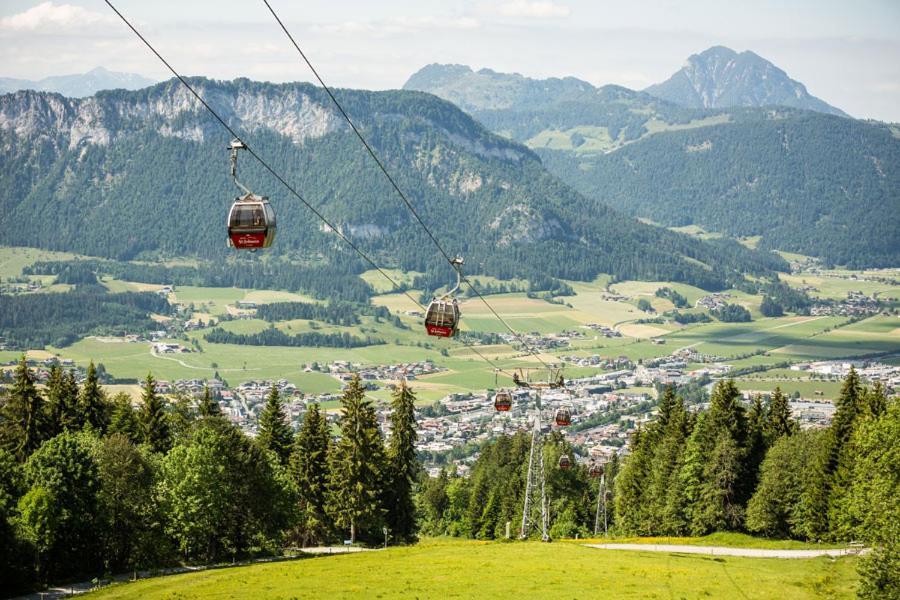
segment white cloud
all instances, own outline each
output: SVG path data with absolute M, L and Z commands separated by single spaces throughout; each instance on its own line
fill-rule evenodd
M 23 32 L 72 30 L 98 24 L 108 24 L 116 22 L 114 16 L 92 11 L 80 6 L 68 4 L 55 4 L 51 2 L 44 2 L 23 12 L 0 19 L 0 29 Z
M 541 19 L 567 17 L 571 12 L 570 7 L 550 1 L 539 1 L 513 0 L 495 6 L 492 11 L 503 16 Z
M 363 34 L 382 36 L 401 34 L 429 30 L 458 30 L 477 29 L 482 25 L 477 19 L 470 17 L 446 17 L 422 16 L 420 17 L 398 17 L 386 20 L 364 22 L 354 21 L 313 26 L 312 29 L 315 33 L 348 35 Z

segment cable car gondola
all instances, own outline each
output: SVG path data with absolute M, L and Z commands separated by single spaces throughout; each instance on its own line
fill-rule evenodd
M 237 180 L 236 175 L 238 150 L 246 149 L 246 145 L 236 138 L 231 143 L 231 171 L 234 182 L 245 194 L 236 198 L 230 209 L 227 222 L 229 245 L 237 249 L 247 249 L 253 251 L 262 248 L 269 248 L 274 241 L 276 230 L 276 219 L 274 210 L 268 201 L 267 197 L 256 195 Z
M 506 412 L 511 409 L 512 401 L 511 394 L 505 390 L 501 390 L 494 395 L 494 406 L 496 411 L 501 412 Z
M 602 476 L 604 471 L 602 465 L 596 464 L 592 464 L 589 469 L 589 475 L 593 478 L 598 478 Z
M 440 337 L 452 337 L 457 334 L 459 325 L 460 315 L 457 299 L 451 296 L 459 289 L 461 281 L 461 266 L 465 263 L 462 258 L 458 257 L 450 261 L 457 273 L 457 279 L 456 286 L 440 298 L 433 298 L 426 311 L 425 322 L 426 331 L 428 335 Z
M 571 461 L 567 455 L 564 454 L 560 456 L 558 463 L 558 467 L 562 470 L 567 470 L 571 468 Z
M 569 426 L 571 423 L 571 410 L 567 407 L 563 406 L 558 409 L 555 414 L 555 422 L 557 426 L 562 427 Z

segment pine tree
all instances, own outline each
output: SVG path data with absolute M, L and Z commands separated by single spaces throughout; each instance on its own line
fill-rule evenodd
M 772 442 L 785 435 L 792 435 L 797 432 L 798 428 L 797 423 L 793 418 L 791 412 L 788 398 L 777 385 L 769 401 L 766 422 L 766 432 Z
M 740 526 L 743 513 L 743 506 L 749 498 L 747 490 L 742 486 L 746 472 L 746 454 L 747 428 L 745 411 L 739 400 L 742 396 L 732 380 L 717 383 L 713 391 L 710 409 L 699 421 L 686 448 L 684 467 L 680 476 L 683 487 L 685 507 L 692 535 L 702 535 L 723 527 L 734 529 Z
M 349 529 L 351 542 L 355 542 L 359 534 L 363 534 L 381 525 L 383 510 L 380 500 L 383 496 L 383 486 L 385 466 L 384 447 L 377 424 L 376 414 L 370 402 L 364 399 L 364 391 L 358 375 L 355 375 L 343 395 L 341 402 L 343 412 L 341 422 L 341 438 L 332 455 L 329 486 L 329 509 L 338 527 Z
M 852 435 L 860 418 L 866 410 L 868 391 L 862 385 L 855 370 L 852 366 L 844 381 L 840 394 L 835 403 L 836 408 L 831 427 L 831 447 L 825 481 L 828 506 L 828 526 L 832 538 L 850 535 L 845 522 L 841 517 L 840 507 L 850 485 L 853 464 L 856 459 L 856 451 L 851 442 Z
M 403 380 L 392 396 L 392 412 L 391 416 L 392 430 L 388 452 L 388 476 L 389 482 L 386 489 L 387 524 L 393 537 L 398 540 L 409 541 L 414 539 L 417 531 L 416 512 L 413 487 L 419 467 L 415 446 L 416 440 L 416 423 L 414 411 L 415 395 Z
M 330 521 L 326 512 L 328 478 L 329 452 L 331 443 L 328 424 L 318 405 L 314 403 L 307 411 L 300 429 L 295 439 L 290 461 L 290 473 L 298 491 L 300 516 L 299 531 L 300 542 L 303 547 L 324 541 L 331 527 Z
M 204 391 L 202 396 L 198 403 L 198 413 L 201 418 L 206 418 L 217 417 L 221 415 L 221 411 L 218 402 L 213 399 L 208 386 L 204 386 Z
M 112 402 L 112 411 L 110 424 L 108 430 L 108 434 L 120 434 L 126 436 L 133 444 L 138 444 L 142 441 L 143 437 L 141 425 L 138 414 L 132 406 L 131 397 L 125 393 L 120 393 L 113 397 Z
M 638 428 L 632 435 L 631 442 L 632 452 L 625 461 L 616 480 L 616 511 L 619 529 L 626 534 L 639 535 L 648 535 L 651 530 L 648 509 L 648 494 L 647 487 L 651 466 L 653 448 L 651 433 Z
M 864 411 L 867 417 L 872 418 L 877 418 L 884 414 L 887 410 L 888 405 L 888 401 L 884 386 L 881 381 L 876 381 L 871 389 L 865 394 L 864 405 Z
M 88 367 L 86 379 L 79 395 L 77 405 L 78 420 L 83 427 L 92 429 L 100 434 L 104 433 L 108 425 L 108 408 L 103 390 L 100 386 L 97 370 L 91 360 Z
M 664 404 L 666 408 L 665 425 L 662 429 L 660 438 L 656 446 L 649 479 L 648 499 L 650 504 L 649 511 L 652 525 L 650 529 L 653 534 L 675 535 L 684 534 L 686 527 L 686 522 L 674 504 L 670 503 L 670 498 L 673 492 L 677 492 L 678 476 L 683 463 L 685 442 L 690 433 L 688 416 L 681 397 L 676 397 L 669 387 L 660 402 L 660 414 L 662 419 Z
M 47 429 L 45 403 L 35 386 L 35 379 L 27 365 L 26 359 L 23 354 L 15 370 L 13 384 L 2 407 L 2 439 L 4 446 L 22 462 L 35 451 L 46 437 Z
M 273 384 L 263 409 L 259 417 L 259 431 L 256 442 L 263 448 L 274 452 L 282 465 L 286 465 L 289 459 L 293 442 L 293 432 L 287 421 L 287 416 L 284 410 L 277 387 Z
M 143 442 L 150 446 L 154 452 L 165 453 L 171 448 L 172 443 L 168 417 L 165 412 L 163 400 L 157 393 L 155 387 L 155 381 L 151 373 L 148 373 L 144 386 L 142 397 L 143 403 L 140 415 Z
M 46 402 L 47 434 L 48 438 L 54 437 L 63 431 L 63 424 L 65 409 L 63 397 L 64 374 L 58 364 L 53 364 L 50 369 L 49 375 L 46 386 Z
M 758 480 L 760 467 L 765 457 L 771 442 L 767 432 L 767 426 L 766 411 L 758 394 L 753 400 L 748 416 L 748 427 L 746 460 L 741 493 L 743 503 L 748 502 L 756 487 Z

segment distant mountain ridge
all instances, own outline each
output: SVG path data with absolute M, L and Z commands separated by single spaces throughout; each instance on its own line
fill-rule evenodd
M 830 263 L 859 267 L 900 265 L 900 128 L 894 125 L 867 122 L 811 110 L 779 106 L 715 108 L 688 108 L 646 93 L 612 85 L 596 88 L 572 77 L 541 80 L 454 65 L 430 65 L 410 78 L 405 87 L 430 92 L 460 104 L 492 131 L 523 143 L 539 154 L 546 168 L 583 194 L 628 213 L 666 226 L 701 225 L 704 229 L 742 237 L 759 236 L 760 247 L 783 250 L 820 257 Z
M 11 78 L 0 78 L 0 93 L 9 93 L 21 90 L 32 90 L 59 93 L 67 97 L 77 98 L 90 96 L 102 90 L 119 89 L 135 90 L 154 84 L 154 80 L 135 74 L 110 71 L 102 67 L 98 67 L 86 73 L 58 76 L 51 76 L 35 81 Z
M 769 61 L 750 51 L 738 52 L 723 46 L 714 46 L 700 53 L 690 56 L 684 66 L 666 81 L 649 87 L 643 90 L 652 95 L 689 108 L 712 108 L 786 106 L 842 116 L 848 116 L 845 112 L 810 94 L 802 83 L 792 79 L 782 70 Z
M 225 214 L 236 191 L 228 176 L 227 135 L 176 80 L 135 91 L 104 91 L 84 100 L 28 91 L 0 96 L 0 200 L 0 243 L 42 247 L 126 260 L 190 255 L 219 259 L 233 252 L 225 249 Z M 491 133 L 448 101 L 420 92 L 337 90 L 336 94 L 447 250 L 464 256 L 473 269 L 500 277 L 592 279 L 599 273 L 612 273 L 618 278 L 686 281 L 707 289 L 720 288 L 748 273 L 769 273 L 787 265 L 773 254 L 748 250 L 733 242 L 703 242 L 637 221 L 569 188 L 545 170 L 536 154 L 523 145 Z M 361 147 L 322 90 L 308 84 L 268 84 L 243 79 L 227 82 L 193 78 L 195 87 L 239 133 L 333 223 L 383 265 L 435 274 L 446 284 L 447 266 Z M 240 167 L 242 181 L 272 199 L 278 213 L 278 238 L 271 254 L 298 257 L 310 262 L 355 260 L 339 240 L 249 157 Z

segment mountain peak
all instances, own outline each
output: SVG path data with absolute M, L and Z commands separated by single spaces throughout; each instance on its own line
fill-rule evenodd
M 739 53 L 725 46 L 713 46 L 699 53 L 691 55 L 682 68 L 666 81 L 649 87 L 645 91 L 650 94 L 677 104 L 692 108 L 718 108 L 740 106 L 758 107 L 772 105 L 781 105 L 843 116 L 848 116 L 844 112 L 811 95 L 803 84 L 790 78 L 787 73 L 756 53 L 748 50 Z

